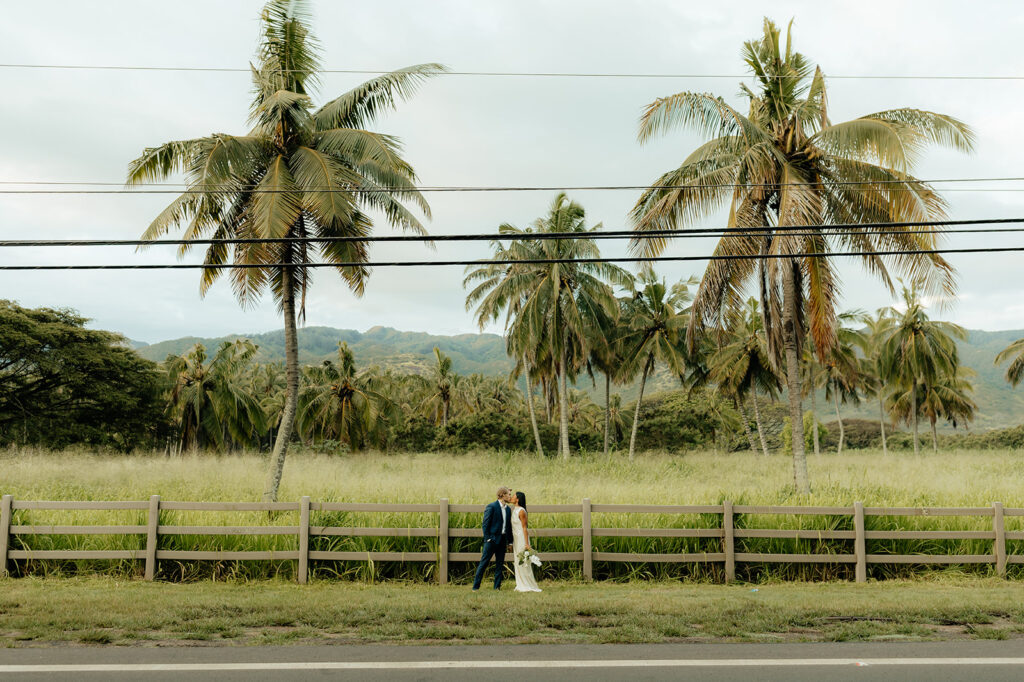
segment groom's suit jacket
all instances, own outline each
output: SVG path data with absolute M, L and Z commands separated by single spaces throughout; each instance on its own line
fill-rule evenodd
M 511 509 L 503 510 L 499 501 L 496 500 L 485 507 L 482 527 L 484 539 L 497 543 L 508 544 L 512 542 Z

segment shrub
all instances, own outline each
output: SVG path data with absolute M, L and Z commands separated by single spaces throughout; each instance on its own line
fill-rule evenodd
M 803 423 L 805 447 L 805 452 L 813 452 L 813 436 L 812 425 L 815 421 L 811 411 L 806 411 L 803 416 Z M 788 455 L 793 455 L 792 425 L 789 417 L 785 417 L 782 430 L 783 452 Z M 817 426 L 819 437 L 819 446 L 829 431 L 818 421 Z

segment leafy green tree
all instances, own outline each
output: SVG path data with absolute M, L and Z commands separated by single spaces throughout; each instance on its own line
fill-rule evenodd
M 368 444 L 382 446 L 386 443 L 389 425 L 395 422 L 399 416 L 395 406 L 382 391 L 382 385 L 385 381 L 378 372 L 371 370 L 357 372 L 353 354 L 345 342 L 338 344 L 337 362 L 326 360 L 320 365 L 306 368 L 304 375 L 304 388 L 300 394 L 298 417 L 299 432 L 308 438 L 314 434 L 343 443 L 353 450 L 361 450 Z
M 244 446 L 257 444 L 264 429 L 264 416 L 259 400 L 245 374 L 253 367 L 253 358 L 258 349 L 250 340 L 238 340 L 234 342 L 223 341 L 212 358 L 208 358 L 205 347 L 201 344 L 197 344 L 180 356 L 168 356 L 164 364 L 171 387 L 167 407 L 169 415 L 178 427 L 181 448 L 196 452 L 201 448 L 224 450 L 236 445 Z
M 875 252 L 934 249 L 937 238 L 926 229 L 909 229 L 879 234 L 876 229 L 853 227 L 838 231 L 814 226 L 897 221 L 931 221 L 945 218 L 945 203 L 930 186 L 909 174 L 924 147 L 932 143 L 967 152 L 973 147 L 973 132 L 963 123 L 947 115 L 909 108 L 882 111 L 841 123 L 833 123 L 827 116 L 825 75 L 804 56 L 792 49 L 789 32 L 783 48 L 780 29 L 766 18 L 762 39 L 744 43 L 742 54 L 757 83 L 754 90 L 740 85 L 747 102 L 746 114 L 708 93 L 682 92 L 652 101 L 641 118 L 639 137 L 641 143 L 681 125 L 712 139 L 693 151 L 679 167 L 663 174 L 644 192 L 632 211 L 637 236 L 632 246 L 641 255 L 658 255 L 665 249 L 669 237 L 642 234 L 654 230 L 678 229 L 728 206 L 728 231 L 721 236 L 714 252 L 719 256 L 747 256 L 738 260 L 714 260 L 708 266 L 694 299 L 690 337 L 714 322 L 748 285 L 760 292 L 769 347 L 785 371 L 791 423 L 802 429 L 800 371 L 802 316 L 806 315 L 816 351 L 823 359 L 835 344 L 839 282 L 832 259 L 805 255 L 810 253 L 861 252 L 864 267 L 891 288 L 888 267 L 926 279 L 929 288 L 953 292 L 952 266 L 936 254 L 881 256 Z M 803 437 L 795 437 L 793 450 L 794 482 L 799 493 L 810 492 Z
M 309 32 L 307 3 L 302 0 L 270 0 L 261 14 L 261 43 L 252 73 L 255 95 L 250 111 L 250 131 L 243 135 L 214 134 L 207 137 L 171 142 L 147 150 L 129 166 L 128 185 L 162 180 L 183 171 L 188 189 L 165 209 L 142 235 L 145 240 L 157 239 L 176 226 L 185 225 L 185 240 L 205 238 L 275 240 L 209 245 L 199 289 L 203 295 L 226 268 L 230 270 L 234 292 L 243 305 L 248 305 L 269 288 L 285 319 L 286 395 L 263 499 L 275 501 L 295 420 L 299 387 L 296 318 L 304 316 L 304 303 L 312 278 L 312 262 L 337 263 L 337 271 L 356 295 L 362 295 L 367 277 L 368 244 L 364 241 L 374 225 L 366 210 L 380 211 L 392 225 L 424 234 L 422 223 L 400 202 L 409 201 L 429 216 L 427 203 L 415 188 L 416 174 L 402 156 L 398 139 L 366 129 L 383 113 L 393 108 L 398 100 L 410 96 L 425 78 L 444 69 L 436 64 L 414 66 L 376 77 L 315 109 L 311 95 L 319 81 L 318 45 Z M 339 241 L 294 241 L 304 238 Z
M 556 379 L 559 408 L 559 452 L 564 459 L 569 457 L 568 379 L 575 378 L 588 356 L 588 330 L 602 316 L 615 316 L 617 304 L 609 282 L 623 285 L 631 279 L 624 270 L 608 263 L 580 262 L 601 256 L 595 241 L 585 237 L 602 226 L 586 227 L 584 208 L 558 193 L 545 217 L 535 220 L 532 229 L 523 230 L 507 223 L 499 227 L 499 233 L 519 236 L 537 233 L 579 233 L 579 237 L 568 239 L 516 239 L 506 246 L 497 239 L 493 244 L 496 260 L 522 261 L 517 263 L 470 266 L 464 279 L 464 286 L 474 285 L 467 296 L 467 310 L 477 305 L 477 319 L 481 325 L 498 319 L 504 311 L 507 317 L 506 330 L 509 347 L 521 352 L 531 349 L 526 355 L 540 366 L 548 365 Z
M 967 336 L 964 328 L 949 322 L 929 320 L 920 299 L 919 283 L 915 281 L 910 286 L 902 288 L 903 310 L 890 309 L 895 320 L 892 329 L 881 348 L 879 366 L 888 384 L 893 387 L 890 397 L 890 409 L 898 418 L 913 425 L 914 454 L 919 454 L 919 418 L 921 414 L 922 398 L 949 378 L 957 376 L 959 361 L 956 339 L 965 340 Z
M 663 279 L 659 279 L 653 269 L 644 267 L 636 278 L 636 284 L 630 283 L 631 297 L 626 304 L 621 329 L 623 354 L 627 364 L 639 369 L 641 377 L 640 388 L 632 424 L 628 455 L 630 460 L 634 458 L 636 437 L 643 395 L 647 380 L 658 364 L 662 364 L 682 380 L 686 372 L 686 354 L 683 341 L 688 320 L 690 296 L 689 287 L 697 282 L 692 280 L 678 283 L 669 288 Z
M 78 443 L 129 451 L 143 445 L 154 445 L 167 434 L 167 423 L 163 417 L 163 381 L 156 364 L 140 357 L 128 347 L 126 339 L 118 334 L 86 328 L 87 319 L 68 309 L 24 308 L 11 301 L 0 299 L 0 445 L 33 444 L 51 448 L 59 448 Z

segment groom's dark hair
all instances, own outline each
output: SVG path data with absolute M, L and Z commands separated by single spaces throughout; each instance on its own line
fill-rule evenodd
M 524 492 L 518 491 L 515 494 L 518 499 L 518 503 L 521 508 L 526 509 L 526 496 Z

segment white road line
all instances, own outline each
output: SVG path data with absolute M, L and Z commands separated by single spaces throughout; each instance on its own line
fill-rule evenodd
M 470 660 L 442 660 L 438 661 L 332 661 L 200 663 L 78 664 L 0 665 L 0 675 L 5 673 L 176 672 L 285 670 L 406 670 L 429 669 L 507 669 L 509 664 L 504 661 Z M 516 663 L 517 668 L 687 668 L 714 667 L 909 666 L 1024 665 L 1024 658 L 1001 657 L 997 658 L 916 658 L 751 659 L 644 659 L 521 661 Z

